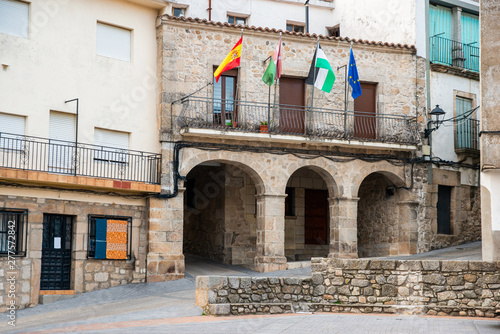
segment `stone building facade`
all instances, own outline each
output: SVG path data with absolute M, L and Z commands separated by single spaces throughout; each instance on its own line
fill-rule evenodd
M 354 40 L 353 48 L 361 81 L 375 86 L 376 137 L 368 138 L 356 133 L 356 104 L 350 97 L 344 114 L 344 73 L 335 67 L 347 64 L 351 40 L 319 36 L 319 41 L 335 71 L 337 80 L 331 93 L 312 92 L 311 86 L 303 85 L 303 104 L 297 108 L 312 110 L 302 130 L 285 130 L 286 81 L 306 79 L 316 44 L 317 35 L 286 33 L 282 36 L 283 76 L 278 87 L 270 89 L 260 80 L 280 35 L 276 30 L 232 25 L 166 15 L 157 29 L 160 62 L 162 154 L 165 164 L 162 181 L 163 198 L 155 199 L 155 223 L 149 234 L 149 243 L 158 251 L 149 252 L 148 279 L 161 280 L 182 277 L 185 254 L 194 254 L 234 264 L 242 264 L 260 271 L 284 269 L 287 261 L 308 259 L 314 256 L 350 258 L 409 254 L 480 239 L 476 191 L 458 184 L 452 200 L 454 229 L 450 237 L 438 235 L 436 221 L 437 185 L 432 181 L 455 182 L 460 173 L 450 171 L 437 175 L 424 160 L 421 152 L 425 116 L 425 63 L 412 46 Z M 223 98 L 213 78 L 213 72 L 243 32 L 241 66 L 228 75 L 224 85 L 234 85 L 235 89 Z M 259 123 L 268 121 L 269 133 L 260 132 Z M 154 271 L 163 263 L 170 268 L 169 273 Z M 402 119 L 407 126 L 386 121 Z M 219 108 L 227 108 L 224 116 Z

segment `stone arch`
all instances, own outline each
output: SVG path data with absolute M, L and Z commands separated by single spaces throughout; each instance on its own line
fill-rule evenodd
M 287 194 L 285 201 L 285 255 L 292 260 L 308 260 L 313 257 L 327 257 L 330 252 L 330 246 L 338 241 L 335 232 L 338 227 L 338 205 L 335 200 L 339 195 L 338 187 L 333 175 L 336 174 L 336 168 L 332 165 L 327 165 L 323 159 L 293 162 L 286 171 L 286 179 L 283 183 L 283 192 Z
M 257 190 L 257 194 L 261 194 L 265 193 L 266 185 L 265 179 L 261 173 L 257 172 L 260 168 L 255 163 L 248 159 L 242 154 L 232 154 L 231 152 L 223 151 L 205 151 L 193 149 L 202 153 L 190 155 L 188 159 L 180 159 L 179 172 L 182 176 L 185 176 L 197 166 L 203 163 L 210 162 L 219 162 L 237 167 L 247 173 L 252 179 Z
M 376 173 L 383 175 L 392 182 L 394 186 L 398 187 L 407 186 L 403 180 L 405 179 L 404 172 L 404 168 L 395 166 L 387 162 L 382 164 L 369 165 L 361 169 L 359 173 L 354 176 L 351 180 L 351 191 L 352 197 L 359 197 L 359 189 L 363 181 L 370 175 Z
M 290 165 L 285 176 L 286 178 L 283 183 L 283 193 L 289 180 L 293 175 L 293 174 L 301 169 L 306 168 L 311 170 L 315 172 L 322 177 L 326 184 L 329 193 L 329 197 L 332 198 L 340 196 L 340 191 L 336 181 L 335 182 L 334 175 L 338 174 L 336 168 L 332 165 L 328 165 L 325 163 L 314 163 L 311 161 L 306 161 L 306 163 L 295 163 Z
M 364 177 L 357 185 L 355 193 L 359 199 L 357 209 L 357 225 L 358 253 L 359 257 L 365 257 L 399 255 L 406 255 L 411 253 L 410 245 L 414 226 L 413 221 L 416 217 L 414 203 L 408 200 L 411 196 L 411 192 L 405 189 L 399 188 L 404 185 L 403 179 L 391 171 L 383 170 L 375 170 Z

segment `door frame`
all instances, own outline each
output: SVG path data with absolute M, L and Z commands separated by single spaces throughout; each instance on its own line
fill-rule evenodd
M 61 291 L 70 290 L 74 285 L 74 256 L 73 252 L 74 238 L 74 230 L 75 216 L 55 213 L 44 213 L 43 216 L 42 243 L 42 251 L 40 273 L 40 291 L 48 290 L 53 291 Z M 66 218 L 66 221 L 64 222 L 65 228 L 65 238 L 69 235 L 70 239 L 69 248 L 69 254 L 68 258 L 69 262 L 68 276 L 67 283 L 62 276 L 60 282 L 61 282 L 59 289 L 53 289 L 49 287 L 44 286 L 42 281 L 43 277 L 44 257 L 45 231 L 45 227 L 48 226 L 48 219 L 52 216 L 58 216 Z M 66 243 L 67 239 L 62 240 L 62 237 L 60 241 L 62 247 Z M 68 235 L 67 229 L 69 225 L 70 230 Z M 64 273 L 61 269 L 61 275 Z M 53 245 L 54 240 L 50 245 Z M 50 233 L 53 235 L 51 231 Z

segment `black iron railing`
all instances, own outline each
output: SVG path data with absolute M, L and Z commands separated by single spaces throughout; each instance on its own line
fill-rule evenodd
M 0 133 L 0 167 L 28 170 L 70 175 L 94 177 L 143 182 L 153 184 L 160 184 L 160 171 L 161 155 L 153 153 L 79 143 L 56 140 L 4 133 Z
M 430 38 L 430 61 L 433 63 L 437 63 L 461 68 L 476 72 L 479 72 L 480 50 L 476 43 L 466 44 L 438 36 L 434 36 Z
M 386 142 L 405 144 L 416 144 L 419 140 L 419 136 L 416 117 L 393 115 L 383 115 L 352 111 L 343 111 L 321 108 L 310 108 L 297 106 L 281 105 L 274 106 L 263 103 L 240 101 L 223 101 L 200 97 L 190 97 L 183 100 L 183 109 L 177 121 L 180 127 L 203 128 L 216 129 L 224 131 L 266 132 L 260 125 L 267 125 L 267 132 L 274 134 L 286 134 L 335 139 Z M 221 104 L 230 108 L 220 108 Z
M 479 120 L 473 119 L 464 119 L 457 123 L 456 128 L 456 142 L 455 149 L 459 150 L 464 149 L 479 150 Z

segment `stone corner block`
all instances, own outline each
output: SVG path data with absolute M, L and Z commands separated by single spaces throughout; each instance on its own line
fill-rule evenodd
M 208 307 L 208 313 L 212 315 L 229 315 L 230 313 L 230 304 L 209 304 Z

